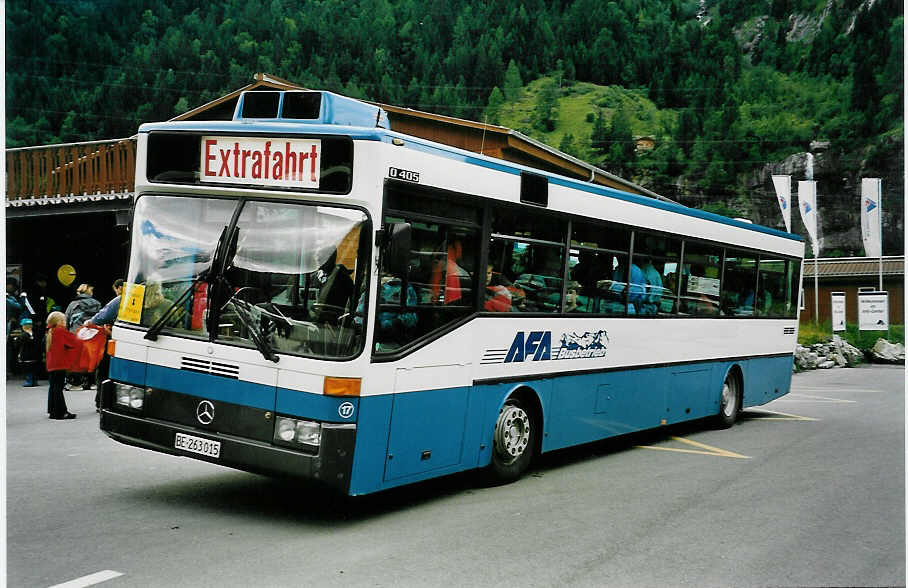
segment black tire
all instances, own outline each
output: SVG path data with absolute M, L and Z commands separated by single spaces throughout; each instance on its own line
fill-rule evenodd
M 734 371 L 729 371 L 725 378 L 720 396 L 720 409 L 714 420 L 716 428 L 725 429 L 732 427 L 736 421 L 741 409 L 742 399 L 742 394 L 741 385 L 739 379 Z
M 500 409 L 493 433 L 492 455 L 491 462 L 487 469 L 488 482 L 500 484 L 508 483 L 519 479 L 529 466 L 536 451 L 537 437 L 540 431 L 532 410 L 520 399 L 511 396 Z

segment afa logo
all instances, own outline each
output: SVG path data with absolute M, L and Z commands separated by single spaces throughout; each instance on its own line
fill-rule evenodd
M 551 331 L 532 331 L 527 334 L 521 331 L 517 333 L 508 351 L 504 361 L 506 363 L 515 362 L 547 360 L 551 359 Z
M 606 356 L 609 339 L 606 330 L 562 333 L 560 339 L 556 339 L 556 347 L 552 348 L 552 331 L 541 331 L 517 332 L 508 348 L 486 349 L 481 361 L 482 365 L 539 361 L 600 358 Z

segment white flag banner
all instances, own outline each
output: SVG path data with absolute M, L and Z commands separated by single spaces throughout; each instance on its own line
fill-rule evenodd
M 787 232 L 791 232 L 791 210 L 790 206 L 791 198 L 791 175 L 773 175 L 772 179 L 777 197 L 778 202 L 780 207 Z
M 862 178 L 861 215 L 861 222 L 862 236 L 866 257 L 880 257 L 882 253 L 880 228 L 881 212 L 881 180 L 876 178 Z
M 817 220 L 816 197 L 816 181 L 798 181 L 798 197 L 800 214 L 804 225 L 810 237 L 814 257 L 818 257 L 819 245 L 817 237 Z

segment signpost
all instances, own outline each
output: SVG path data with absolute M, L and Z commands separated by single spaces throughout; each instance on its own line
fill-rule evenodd
M 889 327 L 889 315 L 888 292 L 858 292 L 858 306 L 859 330 L 880 331 L 888 331 Z
M 843 292 L 831 292 L 831 304 L 832 328 L 833 332 L 844 331 L 846 330 L 846 294 Z

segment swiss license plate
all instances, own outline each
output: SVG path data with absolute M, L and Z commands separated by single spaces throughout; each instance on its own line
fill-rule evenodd
M 178 449 L 203 455 L 214 458 L 218 458 L 220 453 L 220 442 L 193 436 L 181 433 L 176 433 L 174 447 Z

